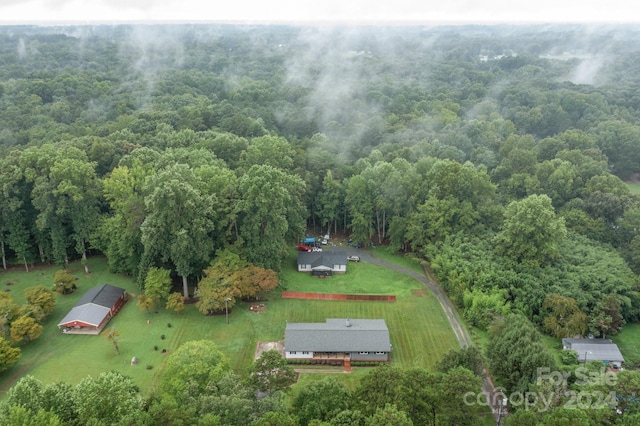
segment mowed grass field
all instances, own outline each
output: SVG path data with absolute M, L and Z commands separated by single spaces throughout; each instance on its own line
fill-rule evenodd
M 624 325 L 622 331 L 615 335 L 607 337 L 612 339 L 618 346 L 625 360 L 625 366 L 631 368 L 640 366 L 640 323 L 629 323 Z
M 632 194 L 639 195 L 640 195 L 640 183 L 634 182 L 626 182 L 626 183 L 630 190 Z
M 327 318 L 384 318 L 389 328 L 393 347 L 392 360 L 399 367 L 421 366 L 430 369 L 450 348 L 457 348 L 457 342 L 437 301 L 418 281 L 388 269 L 364 263 L 349 264 L 347 274 L 320 279 L 296 271 L 295 258 L 294 253 L 283 266 L 282 281 L 287 290 L 336 293 L 396 294 L 397 302 L 318 301 L 281 299 L 278 291 L 267 294 L 266 312 L 255 313 L 249 310 L 250 303 L 238 303 L 230 312 L 228 325 L 224 315 L 205 317 L 189 304 L 180 316 L 161 308 L 149 313 L 137 307 L 133 298 L 108 325 L 119 332 L 119 355 L 104 335 L 67 335 L 60 333 L 56 325 L 89 287 L 106 283 L 125 288 L 136 296 L 140 291 L 130 277 L 110 273 L 104 258 L 89 259 L 90 274 L 86 276 L 79 263 L 71 265 L 71 270 L 78 278 L 79 291 L 72 295 L 57 297 L 57 306 L 45 325 L 43 335 L 35 341 L 23 346 L 21 360 L 0 376 L 0 396 L 25 374 L 30 374 L 46 383 L 61 381 L 76 384 L 87 376 L 114 369 L 130 376 L 147 395 L 155 390 L 167 356 L 181 344 L 189 340 L 210 339 L 229 357 L 233 370 L 244 375 L 253 360 L 257 342 L 283 340 L 286 322 L 323 322 Z M 23 288 L 40 284 L 50 287 L 56 268 L 40 268 L 27 274 L 18 270 L 0 273 L 0 284 L 9 288 L 17 303 L 23 303 Z M 342 375 L 347 382 L 354 381 L 361 373 L 357 369 L 349 379 Z M 130 365 L 133 356 L 139 359 L 138 365 Z

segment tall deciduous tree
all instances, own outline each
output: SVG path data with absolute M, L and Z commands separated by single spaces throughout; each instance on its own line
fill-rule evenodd
M 533 195 L 521 200 L 510 203 L 505 212 L 505 218 L 502 231 L 495 238 L 496 248 L 499 253 L 517 263 L 521 263 L 533 267 L 547 264 L 558 256 L 560 243 L 566 238 L 566 230 L 563 218 L 556 216 L 550 198 L 545 195 Z
M 75 388 L 73 396 L 77 414 L 77 421 L 83 424 L 94 424 L 101 422 L 108 424 L 118 424 L 133 412 L 140 412 L 143 408 L 145 401 L 132 379 L 116 371 L 102 373 L 96 377 L 88 377 L 82 380 Z
M 490 331 L 490 337 L 487 354 L 491 361 L 492 372 L 502 380 L 508 392 L 516 390 L 525 391 L 531 383 L 535 380 L 538 368 L 547 367 L 552 370 L 555 363 L 553 357 L 542 343 L 541 336 L 532 323 L 523 316 L 515 314 L 511 314 L 503 319 L 499 319 Z
M 240 164 L 242 169 L 247 170 L 255 165 L 268 165 L 283 170 L 289 170 L 293 168 L 293 159 L 295 152 L 287 140 L 281 137 L 265 136 L 255 138 L 251 139 L 248 148 L 242 153 Z
M 334 378 L 329 377 L 319 381 L 315 381 L 302 389 L 293 402 L 293 407 L 299 418 L 302 426 L 306 426 L 313 420 L 329 421 L 339 413 L 344 410 L 349 408 L 350 393 L 345 386 Z
M 53 426 L 64 426 L 64 424 L 56 414 L 43 410 L 31 411 L 20 405 L 9 405 L 0 416 L 0 422 L 4 425 L 9 426 L 32 425 L 39 424 Z
M 170 271 L 167 269 L 152 267 L 147 272 L 144 285 L 144 294 L 153 301 L 154 304 L 163 299 L 167 299 L 168 296 L 171 289 L 171 282 Z
M 208 315 L 214 312 L 234 306 L 236 297 L 241 295 L 236 287 L 236 281 L 234 275 L 240 270 L 246 266 L 247 262 L 237 253 L 229 249 L 225 249 L 218 252 L 218 256 L 211 264 L 208 268 L 203 271 L 204 276 L 199 282 L 196 292 L 198 299 L 196 306 L 204 315 Z
M 29 341 L 37 339 L 42 334 L 43 328 L 33 317 L 25 315 L 18 318 L 11 323 L 10 334 L 12 342 L 18 343 L 24 340 Z
M 23 263 L 27 272 L 29 272 L 28 260 L 32 260 L 32 255 L 35 251 L 32 246 L 31 235 L 29 228 L 35 228 L 36 213 L 31 203 L 30 186 L 26 182 L 20 162 L 20 152 L 13 151 L 0 160 L 0 229 L 3 269 L 7 268 L 5 241 Z
M 341 182 L 334 178 L 332 171 L 328 170 L 322 182 L 322 191 L 319 196 L 319 214 L 322 225 L 327 227 L 327 231 L 333 227 L 334 233 L 337 233 L 338 223 L 343 213 L 343 202 L 344 198 L 343 189 Z
M 224 375 L 230 371 L 230 366 L 227 358 L 212 341 L 199 340 L 185 342 L 172 353 L 167 360 L 162 386 L 163 390 L 180 400 L 184 395 L 184 391 L 189 389 L 199 395 L 203 393 L 209 386 L 213 385 L 222 379 Z
M 349 226 L 352 232 L 351 237 L 358 242 L 366 242 L 372 237 L 374 229 L 373 223 L 374 209 L 372 194 L 367 181 L 361 174 L 353 176 L 346 181 L 346 188 L 345 203 L 349 212 L 351 219 Z
M 286 359 L 282 357 L 278 351 L 274 350 L 270 350 L 262 353 L 260 357 L 251 365 L 249 380 L 252 385 L 257 389 L 263 392 L 272 393 L 281 390 L 286 390 L 289 386 L 295 382 L 295 372 L 293 368 L 289 366 Z
M 299 422 L 295 416 L 296 415 L 279 412 L 267 412 L 264 416 L 254 422 L 252 426 L 299 426 Z M 354 425 L 351 423 L 349 423 L 350 426 Z
M 621 310 L 622 309 L 621 304 L 616 294 L 608 294 L 601 299 L 592 311 L 590 316 L 589 327 L 591 330 L 605 338 L 607 334 L 615 334 L 622 330 L 622 326 L 626 323 L 622 315 Z
M 437 369 L 442 372 L 445 373 L 457 367 L 463 367 L 471 371 L 478 376 L 482 376 L 484 373 L 482 354 L 476 346 L 470 346 L 456 350 L 452 349 L 444 355 L 436 365 Z
M 188 276 L 200 270 L 212 256 L 213 246 L 210 236 L 213 231 L 213 215 L 211 199 L 213 195 L 203 192 L 202 184 L 188 165 L 178 164 L 166 169 L 153 176 L 147 181 L 145 203 L 148 214 L 141 226 L 142 238 L 146 258 L 163 262 L 172 261 L 183 282 L 183 296 L 189 298 Z
M 52 313 L 56 303 L 55 300 L 55 293 L 51 290 L 43 286 L 34 286 L 36 287 L 31 287 L 25 290 L 25 298 L 30 305 L 37 308 L 41 311 L 44 316 L 48 316 Z
M 267 293 L 277 287 L 279 281 L 277 275 L 273 270 L 262 268 L 250 264 L 245 267 L 235 272 L 232 277 L 233 286 L 238 296 L 245 298 L 256 298 L 261 294 Z
M 7 392 L 5 401 L 7 405 L 21 405 L 31 412 L 36 412 L 43 407 L 43 390 L 44 386 L 41 381 L 30 375 L 27 375 L 18 380 Z
M 609 120 L 599 124 L 596 129 L 596 142 L 598 146 L 607 156 L 609 160 L 609 165 L 615 174 L 623 179 L 627 179 L 630 175 L 639 171 L 638 165 L 640 162 L 640 129 L 638 126 L 622 120 Z
M 71 237 L 75 242 L 76 251 L 81 254 L 82 260 L 86 262 L 87 258 L 86 254 L 89 241 L 97 226 L 99 214 L 99 204 L 101 197 L 101 183 L 95 172 L 95 164 L 89 163 L 86 159 L 60 158 L 51 169 L 50 177 L 54 187 L 53 194 L 56 198 L 57 208 L 57 213 L 62 221 L 66 219 L 71 223 Z M 85 262 L 85 273 L 89 272 Z
M 64 295 L 72 292 L 78 279 L 67 270 L 63 269 L 55 272 L 53 281 L 57 292 L 58 292 Z
M 6 340 L 3 336 L 0 336 L 0 372 L 7 370 L 10 366 L 16 363 L 20 359 L 21 353 L 21 349 L 11 346 L 10 342 Z
M 587 316 L 582 312 L 574 299 L 554 293 L 547 295 L 543 303 L 542 308 L 545 315 L 543 322 L 546 329 L 552 335 L 558 338 L 565 338 L 584 334 L 587 328 Z
M 46 144 L 36 149 L 28 149 L 24 151 L 21 160 L 27 182 L 32 184 L 32 202 L 38 213 L 36 224 L 39 230 L 48 233 L 51 242 L 52 252 L 51 257 L 59 264 L 65 264 L 68 260 L 67 249 L 75 243 L 76 251 L 86 259 L 86 244 L 97 224 L 99 210 L 100 182 L 95 173 L 95 165 L 89 162 L 85 153 L 77 148 L 71 146 Z
M 145 209 L 143 188 L 146 177 L 153 173 L 151 166 L 143 163 L 139 158 L 131 160 L 132 164 L 129 166 L 123 165 L 114 169 L 108 177 L 103 180 L 103 187 L 104 195 L 113 213 L 110 217 L 103 217 L 99 228 L 97 245 L 107 256 L 109 260 L 109 266 L 113 271 L 131 274 L 137 277 L 144 249 L 141 240 L 141 233 L 140 226 L 144 221 L 147 213 Z
M 373 415 L 367 418 L 365 422 L 366 426 L 413 426 L 414 424 L 404 411 L 399 411 L 396 405 L 388 404 L 383 408 L 379 407 Z
M 306 215 L 306 210 L 302 201 L 304 189 L 304 182 L 297 177 L 268 165 L 254 165 L 240 179 L 238 184 L 241 199 L 238 205 L 239 212 L 240 234 L 245 248 L 244 251 L 248 260 L 258 266 L 278 271 L 287 252 L 286 238 L 294 239 L 303 234 Z

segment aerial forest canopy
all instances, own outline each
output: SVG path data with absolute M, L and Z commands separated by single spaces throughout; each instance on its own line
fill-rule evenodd
M 98 253 L 106 255 L 112 270 L 136 276 L 141 286 L 151 268 L 165 268 L 192 288 L 224 249 L 231 249 L 254 267 L 279 270 L 290 246 L 308 232 L 342 234 L 360 243 L 385 244 L 427 260 L 443 286 L 470 323 L 486 329 L 495 316 L 517 311 L 560 337 L 587 331 L 606 336 L 640 317 L 638 278 L 640 271 L 640 201 L 624 182 L 640 179 L 640 34 L 632 27 L 360 27 L 230 26 L 220 25 L 0 27 L 0 239 L 4 264 L 60 263 Z M 572 325 L 558 324 L 559 309 L 570 305 L 578 315 Z

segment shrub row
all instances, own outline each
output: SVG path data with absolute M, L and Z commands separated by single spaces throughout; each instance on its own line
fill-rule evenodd
M 351 366 L 372 366 L 374 367 L 383 364 L 383 362 L 379 361 L 352 361 L 351 364 Z

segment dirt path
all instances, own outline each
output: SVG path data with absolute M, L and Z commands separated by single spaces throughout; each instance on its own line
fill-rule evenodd
M 452 303 L 443 290 L 430 278 L 427 270 L 423 266 L 423 274 L 418 273 L 408 268 L 381 260 L 375 257 L 367 249 L 358 249 L 351 247 L 343 247 L 339 250 L 347 251 L 347 255 L 355 255 L 359 256 L 361 261 L 367 262 L 391 269 L 412 277 L 424 284 L 435 296 L 442 308 L 461 347 L 465 348 L 471 345 L 471 340 L 462 324 Z M 485 376 L 483 380 L 483 391 L 491 405 L 493 416 L 497 423 L 498 420 L 498 413 L 497 398 L 494 392 L 495 387 L 492 379 L 485 370 Z

